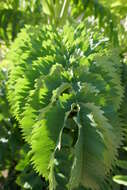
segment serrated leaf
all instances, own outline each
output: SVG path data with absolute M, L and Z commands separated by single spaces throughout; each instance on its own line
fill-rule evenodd
M 61 29 L 55 30 L 53 26 L 33 27 L 27 26 L 19 35 L 12 46 L 7 58 L 10 66 L 8 88 L 9 93 L 8 98 L 10 102 L 13 113 L 20 123 L 25 140 L 29 143 L 31 150 L 31 160 L 36 171 L 47 179 L 50 179 L 50 189 L 57 189 L 63 182 L 63 188 L 72 189 L 78 188 L 82 185 L 85 188 L 98 189 L 102 187 L 107 176 L 116 163 L 117 155 L 117 151 L 121 143 L 122 130 L 118 112 L 123 96 L 123 89 L 121 85 L 121 71 L 119 55 L 117 50 L 113 49 L 109 39 L 105 37 L 103 31 L 99 31 L 98 26 L 92 25 L 86 20 L 75 27 L 68 24 Z M 64 162 L 68 165 L 68 170 L 62 167 Z M 64 149 L 66 146 L 68 153 Z M 66 119 L 66 128 L 64 125 Z M 78 106 L 80 109 L 77 111 Z

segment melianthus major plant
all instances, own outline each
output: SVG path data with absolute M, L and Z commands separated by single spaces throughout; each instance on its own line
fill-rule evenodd
M 114 48 L 108 37 L 105 36 L 104 31 L 100 29 L 97 25 L 86 20 L 77 24 L 69 24 L 61 25 L 54 22 L 48 25 L 32 27 L 28 26 L 23 29 L 13 44 L 7 58 L 10 65 L 8 88 L 8 98 L 10 102 L 13 113 L 19 122 L 25 139 L 29 144 L 31 148 L 30 154 L 32 163 L 37 172 L 49 180 L 49 186 L 50 190 L 80 189 L 80 187 L 95 189 L 104 189 L 107 178 L 111 170 L 115 166 L 117 159 L 117 150 L 121 144 L 122 136 L 122 125 L 118 114 L 124 93 L 121 83 L 121 64 L 118 49 Z M 46 13 L 49 11 L 46 6 Z M 54 23 L 57 27 L 53 27 Z

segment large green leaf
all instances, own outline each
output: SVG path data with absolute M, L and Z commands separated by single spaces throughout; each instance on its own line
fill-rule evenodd
M 108 37 L 104 36 L 104 32 L 99 30 L 98 26 L 86 20 L 75 27 L 67 24 L 62 28 L 54 29 L 54 26 L 32 27 L 28 26 L 20 33 L 12 46 L 7 58 L 8 65 L 10 65 L 8 85 L 8 98 L 14 115 L 19 121 L 25 139 L 29 144 L 31 148 L 31 160 L 36 171 L 47 179 L 49 179 L 51 190 L 60 189 L 60 184 L 63 184 L 63 188 L 68 189 L 79 188 L 83 185 L 85 188 L 98 189 L 103 186 L 106 177 L 115 165 L 117 157 L 117 150 L 120 146 L 122 133 L 121 124 L 118 113 L 123 97 L 123 88 L 121 84 L 121 66 L 117 48 L 114 49 Z M 67 170 L 63 169 L 63 162 L 68 168 Z

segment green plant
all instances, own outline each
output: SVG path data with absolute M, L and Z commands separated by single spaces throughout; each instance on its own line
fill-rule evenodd
M 1 0 L 0 3 L 0 40 L 4 40 L 8 45 L 12 40 L 14 40 L 21 28 L 22 28 L 27 24 L 35 25 L 41 23 L 39 22 L 44 22 L 45 19 L 44 19 L 42 11 L 42 4 L 40 0 Z
M 13 37 L 13 30 L 15 30 L 15 24 L 11 25 L 8 19 L 2 19 L 3 24 L 1 28 L 6 35 L 2 39 L 8 40 L 8 36 L 12 36 L 13 40 L 21 28 L 27 23 L 31 25 L 38 24 L 41 20 L 41 26 L 26 26 L 21 32 L 11 47 L 7 58 L 7 62 L 9 66 L 8 97 L 11 106 L 11 110 L 19 123 L 25 140 L 30 146 L 26 149 L 22 148 L 19 154 L 23 157 L 15 168 L 22 173 L 17 178 L 16 182 L 24 189 L 36 189 L 44 187 L 36 185 L 41 181 L 39 177 L 35 182 L 32 180 L 36 175 L 29 164 L 30 158 L 36 172 L 45 177 L 49 182 L 49 189 L 59 190 L 72 189 L 79 190 L 88 188 L 92 189 L 111 190 L 119 190 L 120 186 L 115 185 L 112 181 L 113 174 L 120 174 L 121 153 L 122 149 L 120 147 L 123 134 L 126 132 L 126 83 L 126 61 L 125 57 L 127 49 L 126 42 L 121 41 L 127 36 L 125 29 L 122 23 L 126 15 L 126 7 L 122 9 L 123 0 L 111 1 L 110 4 L 105 0 L 101 1 L 87 0 L 68 1 L 64 0 L 44 0 L 38 2 L 38 6 L 42 9 L 36 18 L 37 11 L 32 15 L 35 20 L 30 22 L 32 7 L 37 1 L 26 2 L 25 10 L 27 10 L 28 16 L 24 15 L 19 20 L 24 23 L 22 26 L 16 23 L 18 28 Z M 21 10 L 20 1 L 12 1 L 8 8 L 7 13 L 11 4 L 12 12 Z M 118 176 L 113 179 L 118 182 Z M 4 23 L 8 23 L 4 28 Z M 116 159 L 119 154 L 119 160 Z M 89 18 L 84 21 L 87 16 Z M 115 167 L 116 163 L 118 167 Z
M 121 72 L 120 59 L 117 50 L 113 48 L 108 38 L 104 36 L 102 31 L 99 32 L 98 27 L 86 21 L 79 24 L 76 28 L 65 25 L 63 29 L 58 28 L 54 30 L 52 26 L 36 27 L 26 27 L 19 35 L 13 44 L 8 57 L 8 61 L 10 65 L 10 70 L 8 87 L 9 93 L 9 99 L 13 113 L 20 123 L 24 136 L 31 147 L 32 161 L 36 170 L 47 179 L 49 179 L 50 185 L 50 189 L 72 189 L 81 185 L 88 188 L 97 189 L 103 186 L 104 180 L 106 176 L 115 163 L 117 153 L 117 149 L 120 145 L 122 130 L 118 112 L 123 95 L 123 90 L 120 77 Z M 61 164 L 66 165 L 66 170 Z

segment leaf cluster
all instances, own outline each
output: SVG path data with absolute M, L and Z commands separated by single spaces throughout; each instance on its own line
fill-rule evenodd
M 98 189 L 103 188 L 105 183 L 106 177 L 115 165 L 117 154 L 117 150 L 121 144 L 122 130 L 120 118 L 118 113 L 123 97 L 123 88 L 121 84 L 121 65 L 118 50 L 113 48 L 112 42 L 110 44 L 109 38 L 104 35 L 104 32 L 99 30 L 98 26 L 87 21 L 83 21 L 76 28 L 72 26 L 66 25 L 61 29 L 54 29 L 51 25 L 42 27 L 33 27 L 27 26 L 18 36 L 12 46 L 7 58 L 10 66 L 8 88 L 8 97 L 13 113 L 19 122 L 25 139 L 29 144 L 31 148 L 30 153 L 32 157 L 31 160 L 37 172 L 49 180 L 50 189 L 69 189 L 80 188 L 81 185 L 87 188 Z M 63 163 L 67 166 L 63 169 Z

